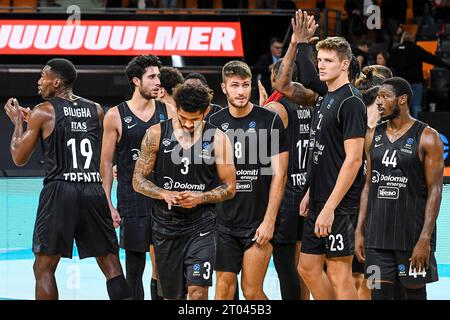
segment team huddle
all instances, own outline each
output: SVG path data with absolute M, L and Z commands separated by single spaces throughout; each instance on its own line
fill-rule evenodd
M 299 10 L 291 21 L 293 32 L 286 55 L 271 66 L 272 93 L 269 97 L 259 82 L 259 105 L 251 103 L 252 71 L 246 63 L 235 60 L 223 65 L 221 89 L 227 100 L 226 107 L 212 104 L 213 91 L 200 73 L 184 77 L 176 68 L 164 67 L 155 55 L 133 57 L 125 69 L 132 91 L 132 98 L 104 112 L 100 104 L 75 95 L 72 90 L 78 72 L 67 59 L 51 59 L 43 69 L 38 84 L 39 93 L 45 101 L 30 110 L 11 97 L 5 105 L 5 111 L 14 125 L 10 151 L 16 165 L 25 165 L 41 139 L 45 158 L 45 176 L 33 234 L 34 272 L 36 283 L 35 299 L 58 299 L 55 271 L 62 256 L 71 258 L 75 239 L 80 259 L 94 257 L 105 276 L 109 299 L 144 299 L 143 275 L 148 251 L 152 262 L 151 299 L 205 300 L 215 275 L 215 300 L 238 299 L 238 285 L 247 300 L 266 300 L 263 285 L 271 256 L 278 274 L 282 299 L 324 299 L 423 300 L 427 299 L 426 284 L 438 280 L 436 251 L 436 223 L 441 200 L 444 164 L 442 143 L 436 131 L 410 115 L 411 86 L 405 79 L 394 77 L 388 68 L 375 65 L 360 70 L 349 44 L 342 37 L 331 37 L 317 42 L 317 66 L 311 61 L 309 49 L 318 26 L 313 17 Z M 112 202 L 112 187 L 115 176 L 117 180 L 117 207 Z M 125 275 L 119 257 L 119 246 L 125 250 Z M 114 230 L 120 226 L 119 240 Z

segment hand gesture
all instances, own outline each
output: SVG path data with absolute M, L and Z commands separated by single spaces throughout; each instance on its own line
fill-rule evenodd
M 299 43 L 310 43 L 318 40 L 318 37 L 314 37 L 314 34 L 319 25 L 315 23 L 314 16 L 308 16 L 307 12 L 303 12 L 299 10 L 295 13 L 295 17 L 291 19 L 291 23 L 293 32 L 291 38 L 291 42 L 298 44 Z
M 163 198 L 168 205 L 168 210 L 171 210 L 173 204 L 174 205 L 178 205 L 178 201 L 177 198 L 180 193 L 181 192 L 169 191 L 164 191 L 162 195 Z
M 11 121 L 15 126 L 22 125 L 24 121 L 24 115 L 21 110 L 25 110 L 27 109 L 21 107 L 18 102 L 16 98 L 10 98 L 7 102 L 4 107 L 4 109 Z M 28 121 L 28 117 L 27 115 L 27 119 Z
M 258 228 L 255 233 L 255 237 L 251 240 L 256 241 L 256 243 L 260 245 L 264 245 L 266 244 L 272 239 L 274 231 L 274 225 L 265 221 L 263 221 Z
M 180 193 L 179 193 L 176 199 L 179 205 L 184 208 L 193 208 L 200 204 L 201 202 L 201 195 L 199 192 L 185 191 Z

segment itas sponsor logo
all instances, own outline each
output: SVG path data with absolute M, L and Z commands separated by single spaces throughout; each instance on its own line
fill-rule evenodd
M 87 132 L 87 124 L 84 122 L 71 122 L 71 131 L 74 132 Z
M 252 181 L 241 180 L 237 180 L 236 183 L 236 192 L 252 192 Z
M 139 159 L 140 155 L 140 150 L 138 149 L 131 149 L 131 153 L 132 159 L 133 161 L 137 161 Z
M 383 199 L 397 200 L 399 197 L 399 189 L 396 187 L 390 187 L 380 186 L 378 189 L 378 198 Z
M 299 133 L 302 134 L 308 134 L 310 132 L 310 128 L 309 124 L 300 124 L 299 127 Z

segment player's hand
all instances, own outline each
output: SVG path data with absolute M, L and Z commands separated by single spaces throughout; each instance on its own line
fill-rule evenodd
M 178 196 L 176 198 L 179 205 L 184 208 L 193 208 L 200 204 L 201 202 L 201 195 L 199 192 L 185 191 L 184 192 L 180 192 Z
M 419 239 L 415 246 L 410 259 L 410 266 L 411 270 L 412 270 L 416 269 L 418 273 L 425 271 L 429 266 L 429 260 L 431 248 L 430 244 L 430 240 L 425 240 Z
M 334 219 L 334 210 L 329 208 L 325 206 L 321 211 L 318 217 L 317 218 L 315 225 L 315 235 L 320 238 L 321 237 L 327 237 L 330 233 L 331 235 L 332 226 Z
M 116 179 L 117 179 L 117 165 L 114 165 L 112 169 L 113 169 L 113 178 Z
M 26 108 L 20 107 L 21 112 L 23 117 L 23 121 L 25 122 L 29 122 L 28 121 L 31 111 L 31 109 L 30 108 Z
M 315 21 L 313 16 L 308 16 L 306 11 L 302 12 L 302 10 L 298 10 L 295 14 L 294 18 L 292 18 L 291 23 L 293 32 L 291 38 L 291 42 L 296 44 L 301 43 L 309 43 L 318 40 L 318 38 L 313 36 L 318 26 Z
M 121 218 L 119 213 L 116 208 L 110 206 L 111 216 L 113 223 L 114 228 L 115 228 L 119 227 L 121 222 Z
M 255 235 L 252 240 L 257 242 L 256 243 L 260 245 L 265 245 L 272 239 L 274 232 L 274 224 L 263 220 L 263 221 L 257 229 L 255 233 Z
M 309 212 L 309 204 L 310 200 L 309 193 L 306 193 L 302 200 L 300 204 L 299 211 L 300 216 L 305 217 L 307 217 Z
M 262 84 L 260 80 L 258 80 L 258 84 L 259 96 L 259 104 L 260 106 L 264 106 L 264 102 L 268 99 L 268 95 L 266 91 L 266 90 Z
M 23 109 L 15 98 L 10 98 L 6 103 L 4 107 L 4 109 L 11 121 L 15 126 L 22 125 L 24 121 L 24 117 L 22 113 L 21 109 Z
M 178 205 L 178 202 L 177 197 L 179 194 L 179 192 L 169 191 L 164 191 L 162 194 L 162 196 L 165 201 L 168 205 L 168 210 L 171 210 L 173 204 L 174 205 Z
M 365 253 L 364 242 L 365 238 L 363 234 L 360 232 L 356 231 L 355 234 L 355 255 L 360 263 L 364 263 L 365 261 Z

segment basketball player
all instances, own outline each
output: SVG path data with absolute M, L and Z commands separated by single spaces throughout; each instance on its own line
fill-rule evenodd
M 190 300 L 204 300 L 208 298 L 208 287 L 212 285 L 212 275 L 215 258 L 215 203 L 233 198 L 236 186 L 231 144 L 224 133 L 203 120 L 205 112 L 210 103 L 210 96 L 207 88 L 201 85 L 181 84 L 175 89 L 174 96 L 178 116 L 150 127 L 144 138 L 141 149 L 141 155 L 137 161 L 133 178 L 133 185 L 135 190 L 155 200 L 152 216 L 153 220 L 153 236 L 159 279 L 165 299 L 184 299 L 187 291 Z M 154 169 L 154 183 L 147 178 Z M 215 187 L 216 180 L 220 180 L 220 185 Z
M 297 268 L 303 230 L 303 217 L 299 216 L 298 212 L 303 189 L 306 179 L 307 170 L 306 169 L 309 145 L 309 136 L 313 110 L 309 107 L 301 107 L 291 102 L 279 93 L 276 89 L 275 79 L 283 59 L 279 59 L 271 68 L 271 82 L 273 94 L 263 105 L 268 109 L 278 114 L 283 122 L 288 140 L 289 150 L 288 177 L 284 196 L 278 216 L 273 241 L 273 259 L 280 283 L 281 294 L 283 300 L 298 300 L 302 298 L 309 299 L 309 292 L 305 285 L 301 285 L 300 278 Z M 293 71 L 292 81 L 297 81 L 296 67 Z M 259 85 L 260 91 L 264 90 L 260 97 L 266 95 L 263 85 Z
M 61 257 L 72 258 L 73 241 L 76 240 L 80 259 L 95 257 L 99 266 L 107 280 L 107 289 L 110 299 L 122 299 L 131 298 L 130 289 L 123 275 L 122 268 L 119 261 L 117 240 L 108 206 L 108 202 L 101 184 L 100 168 L 101 126 L 103 118 L 103 110 L 98 104 L 73 94 L 72 90 L 77 73 L 73 64 L 65 59 L 51 59 L 42 70 L 38 85 L 39 94 L 47 101 L 37 105 L 28 116 L 26 132 L 23 128 L 24 118 L 17 100 L 13 98 L 9 99 L 5 106 L 5 111 L 14 125 L 14 131 L 11 141 L 11 152 L 14 163 L 19 166 L 26 164 L 41 138 L 45 157 L 45 171 L 44 186 L 40 197 L 33 238 L 33 250 L 35 257 L 33 268 L 36 281 L 35 299 L 58 299 L 58 293 L 55 272 Z
M 394 283 L 401 283 L 409 300 L 426 300 L 426 284 L 438 280 L 437 265 L 434 255 L 436 247 L 436 222 L 441 202 L 444 164 L 443 155 L 443 145 L 437 132 L 425 124 L 411 117 L 409 107 L 412 96 L 412 89 L 408 82 L 401 78 L 395 77 L 384 81 L 378 93 L 377 105 L 384 122 L 368 131 L 365 146 L 367 165 L 367 177 L 361 197 L 360 213 L 356 233 L 356 254 L 359 260 L 366 262 L 366 277 L 371 277 L 376 268 L 381 278 L 373 280 L 372 300 L 394 300 Z
M 135 56 L 126 67 L 126 73 L 133 92 L 132 98 L 110 109 L 105 115 L 101 164 L 103 184 L 113 219 L 114 227 L 120 226 L 120 246 L 125 250 L 126 278 L 133 292 L 133 299 L 144 299 L 144 290 L 142 280 L 146 259 L 146 252 L 150 251 L 152 266 L 151 295 L 153 299 L 157 299 L 157 275 L 153 247 L 151 239 L 151 212 L 153 204 L 152 199 L 135 192 L 132 186 L 132 178 L 136 161 L 139 156 L 142 139 L 147 129 L 154 124 L 172 117 L 176 114 L 175 107 L 156 100 L 160 87 L 159 70 L 161 64 L 157 56 L 152 55 L 144 56 Z M 117 156 L 118 178 L 117 195 L 117 210 L 111 200 L 111 191 L 113 178 L 112 169 L 115 153 Z
M 237 275 L 242 270 L 242 290 L 246 300 L 267 299 L 263 289 L 263 283 L 272 251 L 271 240 L 273 236 L 276 219 L 284 193 L 288 160 L 288 148 L 283 123 L 277 114 L 255 105 L 250 102 L 252 74 L 248 65 L 240 61 L 230 61 L 222 68 L 222 92 L 227 95 L 228 107 L 210 116 L 210 122 L 226 132 L 234 147 L 234 162 L 237 170 L 236 185 L 237 190 L 235 199 L 218 204 L 217 212 L 218 224 L 217 228 L 216 283 L 216 299 L 233 299 L 236 288 Z
M 161 84 L 158 99 L 159 100 L 167 104 L 174 106 L 175 102 L 173 98 L 173 91 L 176 86 L 184 82 L 184 78 L 181 72 L 177 69 L 173 67 L 161 67 Z

